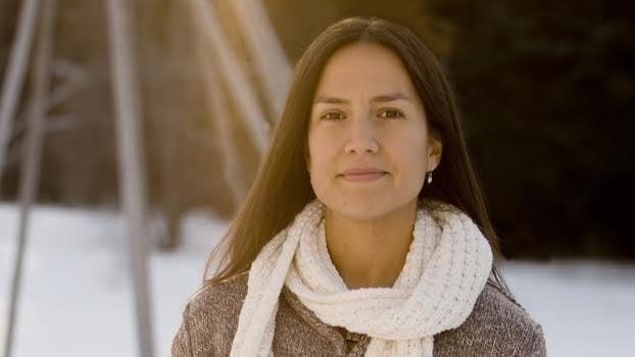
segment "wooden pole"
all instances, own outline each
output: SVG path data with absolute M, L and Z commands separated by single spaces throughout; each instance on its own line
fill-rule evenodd
M 51 59 L 53 51 L 53 41 L 56 0 L 45 0 L 42 15 L 42 19 L 33 68 L 33 81 L 31 103 L 27 126 L 26 137 L 23 148 L 23 159 L 20 180 L 20 209 L 18 231 L 18 241 L 11 290 L 11 297 L 9 303 L 9 316 L 6 334 L 4 356 L 10 357 L 12 353 L 15 323 L 17 315 L 23 264 L 27 241 L 30 209 L 37 194 L 37 187 L 39 182 L 43 142 L 44 120 L 46 115 L 47 97 L 49 91 L 50 79 Z
M 260 80 L 264 87 L 264 94 L 268 101 L 272 114 L 275 119 L 281 114 L 290 85 L 292 76 L 292 70 L 283 48 L 269 19 L 269 15 L 260 0 L 240 0 L 229 2 L 234 8 L 238 21 L 238 25 L 245 40 Z
M 23 0 L 17 25 L 16 35 L 6 70 L 6 74 L 2 90 L 2 96 L 0 102 L 0 186 L 11 134 L 13 118 L 18 100 L 20 96 L 25 75 L 25 70 L 29 60 L 29 54 L 33 40 L 33 35 L 37 24 L 36 19 L 40 2 L 37 0 Z
M 131 3 L 125 0 L 106 0 L 106 12 L 108 20 L 111 63 L 111 74 L 114 87 L 114 104 L 116 111 L 116 129 L 118 144 L 120 195 L 122 201 L 127 223 L 133 281 L 137 319 L 137 340 L 139 344 L 139 357 L 151 357 L 153 353 L 151 310 L 147 266 L 148 236 L 145 222 L 146 202 L 145 169 L 141 145 L 140 110 L 132 42 L 132 18 L 129 14 Z
M 225 82 L 229 90 L 230 97 L 235 101 L 236 107 L 245 123 L 250 139 L 260 154 L 263 154 L 269 143 L 269 126 L 265 119 L 265 114 L 261 109 L 255 91 L 250 85 L 246 75 L 239 66 L 240 61 L 229 45 L 213 7 L 208 0 L 189 0 L 193 18 L 196 23 L 196 30 L 200 32 L 206 44 L 218 60 L 218 72 Z

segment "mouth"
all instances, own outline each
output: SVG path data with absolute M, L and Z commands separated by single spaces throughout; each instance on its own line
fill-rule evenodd
M 370 169 L 350 169 L 343 172 L 337 176 L 341 178 L 346 181 L 353 182 L 368 182 L 378 180 L 384 177 L 388 172 L 381 170 L 372 168 Z

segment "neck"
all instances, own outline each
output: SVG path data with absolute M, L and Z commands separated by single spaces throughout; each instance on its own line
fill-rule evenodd
M 349 289 L 376 287 L 392 287 L 402 269 L 413 238 L 412 235 L 416 213 L 417 205 L 416 200 L 407 205 L 399 208 L 381 217 L 365 221 L 352 220 L 327 209 L 325 215 L 325 223 L 327 246 L 333 263 Z

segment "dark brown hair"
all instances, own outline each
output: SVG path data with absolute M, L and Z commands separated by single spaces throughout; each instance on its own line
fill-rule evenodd
M 419 192 L 419 198 L 434 199 L 453 204 L 473 219 L 488 240 L 496 258 L 500 257 L 497 238 L 488 216 L 483 196 L 470 160 L 460 123 L 453 93 L 435 56 L 417 36 L 406 27 L 377 18 L 368 19 L 355 17 L 342 20 L 330 26 L 315 39 L 304 53 L 296 66 L 294 77 L 283 113 L 273 134 L 272 142 L 244 204 L 237 214 L 221 244 L 211 255 L 206 269 L 208 273 L 212 260 L 218 258 L 222 264 L 213 276 L 212 281 L 222 280 L 247 270 L 263 246 L 294 219 L 306 204 L 315 198 L 310 182 L 305 160 L 309 120 L 316 89 L 326 63 L 337 50 L 347 45 L 360 42 L 370 42 L 384 46 L 398 55 L 407 71 L 424 107 L 429 128 L 443 143 L 442 158 L 434 174 L 434 181 Z M 501 284 L 498 269 L 494 268 L 494 277 Z

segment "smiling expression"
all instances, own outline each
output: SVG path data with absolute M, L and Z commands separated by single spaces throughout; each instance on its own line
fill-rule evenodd
M 309 127 L 308 142 L 309 151 L 308 164 L 313 189 L 317 197 L 328 209 L 340 215 L 359 221 L 376 219 L 409 205 L 416 205 L 416 201 L 424 182 L 426 172 L 434 170 L 439 163 L 441 152 L 441 144 L 429 134 L 424 108 L 405 68 L 397 55 L 381 45 L 363 42 L 342 47 L 330 58 L 324 69 L 314 97 Z

